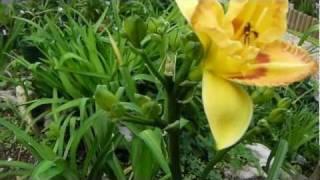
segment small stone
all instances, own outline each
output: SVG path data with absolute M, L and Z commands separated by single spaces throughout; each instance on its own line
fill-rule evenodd
M 128 142 L 131 142 L 133 137 L 132 134 L 132 132 L 126 127 L 122 126 L 118 126 L 119 131 L 124 137 Z
M 267 161 L 269 156 L 271 152 L 271 150 L 269 148 L 262 144 L 254 143 L 255 144 L 247 145 L 246 146 L 247 148 L 251 150 L 254 155 L 255 155 L 258 160 L 259 158 L 259 162 L 261 167 L 266 166 Z
M 301 155 L 297 155 L 296 158 L 296 162 L 300 165 L 306 165 L 308 163 L 306 159 L 302 156 Z
M 260 175 L 257 169 L 253 167 L 248 166 L 244 166 L 241 170 L 237 172 L 237 176 L 241 179 L 250 179 L 255 178 Z

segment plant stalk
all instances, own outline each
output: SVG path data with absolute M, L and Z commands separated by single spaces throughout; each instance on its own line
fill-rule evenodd
M 169 142 L 168 143 L 168 149 L 170 161 L 170 166 L 172 174 L 172 179 L 175 180 L 181 180 L 180 158 L 179 145 L 179 138 L 180 132 L 179 128 L 174 128 L 176 129 L 170 129 L 170 131 L 168 131 Z M 177 103 L 176 94 L 176 90 L 172 81 L 173 80 L 168 80 L 168 85 L 166 89 L 167 98 L 166 101 L 166 120 L 167 118 L 169 124 L 173 123 L 178 120 L 180 115 L 179 111 L 179 107 Z
M 201 179 L 206 179 L 206 178 L 215 165 L 223 159 L 225 155 L 231 148 L 226 148 L 228 149 L 224 149 L 220 151 L 218 151 L 214 158 L 211 160 L 204 170 L 201 175 Z

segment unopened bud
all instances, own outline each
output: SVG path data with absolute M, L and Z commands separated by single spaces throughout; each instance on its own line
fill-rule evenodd
M 254 102 L 255 103 L 260 104 L 270 101 L 274 96 L 274 90 L 271 88 L 259 88 L 255 90 L 252 94 L 253 95 L 251 95 Z
M 270 128 L 270 126 L 267 120 L 265 119 L 260 119 L 257 124 L 259 127 L 268 128 Z
M 189 72 L 188 79 L 192 81 L 201 81 L 202 77 L 202 67 L 198 66 L 199 67 L 194 68 Z
M 151 101 L 151 98 L 150 97 L 139 94 L 135 94 L 134 96 L 136 100 L 136 104 L 141 107 L 144 105 L 142 104 L 144 104 Z
M 279 102 L 278 100 L 277 107 L 280 108 L 284 108 L 285 109 L 290 107 L 291 103 L 291 102 L 290 98 L 285 98 L 281 99 Z
M 176 29 L 172 31 L 168 34 L 167 38 L 168 36 L 168 40 L 169 46 L 173 51 L 176 51 L 181 45 L 180 46 L 181 42 L 180 32 Z
M 114 104 L 111 109 L 111 117 L 114 118 L 119 118 L 125 115 L 126 111 L 126 110 L 119 102 L 118 104 Z
M 284 121 L 285 119 L 285 115 L 286 109 L 281 108 L 277 108 L 272 110 L 267 118 L 268 122 L 275 124 L 278 124 Z
M 153 119 L 157 118 L 161 111 L 161 106 L 157 103 L 153 101 L 149 101 L 151 102 L 146 103 L 142 106 L 142 110 L 145 116 L 146 117 L 152 119 Z
M 106 88 L 101 86 L 98 86 L 95 93 L 95 100 L 98 106 L 101 108 L 106 111 L 110 111 L 113 105 L 117 104 L 119 102 L 117 97 Z
M 141 42 L 144 38 L 146 35 L 147 31 L 147 27 L 143 20 L 139 17 L 140 16 L 135 15 L 128 18 L 124 21 L 124 32 L 127 37 L 132 44 L 136 47 L 139 47 Z
M 157 23 L 157 19 L 156 19 L 152 17 L 150 18 L 148 18 L 147 23 L 147 31 L 150 33 L 157 33 L 158 24 Z

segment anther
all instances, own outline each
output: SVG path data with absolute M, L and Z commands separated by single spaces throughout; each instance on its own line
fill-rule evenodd
M 251 34 L 254 36 L 254 39 L 258 38 L 259 35 L 258 32 L 252 30 L 252 27 L 250 23 L 247 23 L 243 30 L 244 39 L 244 43 L 245 45 L 249 45 L 250 44 Z

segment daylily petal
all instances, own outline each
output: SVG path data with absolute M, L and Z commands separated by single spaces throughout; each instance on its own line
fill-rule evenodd
M 248 0 L 230 0 L 228 4 L 228 9 L 226 15 L 226 20 L 230 22 L 232 22 L 239 14 L 243 9 L 243 8 L 248 2 Z
M 222 32 L 226 30 L 222 29 L 224 17 L 224 12 L 223 8 L 220 3 L 216 0 L 199 0 L 199 2 L 192 16 L 191 21 L 192 26 L 196 29 L 204 29 L 202 28 L 209 29 L 218 29 Z
M 216 0 L 176 0 L 177 4 L 179 8 L 182 13 L 186 18 L 191 25 L 206 50 L 209 48 L 211 41 L 212 41 L 219 46 L 223 46 L 224 47 L 230 44 L 229 42 L 231 37 L 233 33 L 232 25 L 229 23 L 225 23 L 224 18 L 224 11 L 220 3 Z
M 190 24 L 191 23 L 191 19 L 198 4 L 198 0 L 176 0 L 176 2 L 181 12 L 187 20 Z
M 216 76 L 210 72 L 205 70 L 203 76 L 202 95 L 205 113 L 209 122 L 210 128 L 216 142 L 216 148 L 220 150 L 231 146 L 235 144 L 244 134 L 249 126 L 253 111 L 253 105 L 251 100 L 248 94 L 239 86 L 231 82 L 217 76 Z
M 255 42 L 260 43 L 269 43 L 280 38 L 286 31 L 287 25 L 287 19 L 286 17 L 288 9 L 288 0 L 230 0 L 229 5 L 228 11 L 226 15 L 226 19 L 232 23 L 234 28 L 234 38 L 239 40 L 246 41 L 245 38 L 255 39 Z M 247 34 L 246 38 L 245 35 L 247 30 Z
M 272 86 L 287 85 L 287 84 L 302 80 L 311 74 L 317 71 L 317 64 L 308 53 L 308 52 L 296 46 L 284 42 L 278 41 L 269 44 L 262 48 L 256 57 L 254 61 L 242 67 L 240 72 L 236 75 L 232 75 L 227 77 L 228 79 L 233 80 L 239 83 L 251 85 L 262 86 Z
M 180 10 L 187 20 L 193 27 L 206 28 L 213 28 L 220 27 L 224 18 L 224 12 L 223 8 L 220 3 L 216 0 L 176 0 L 176 2 Z

